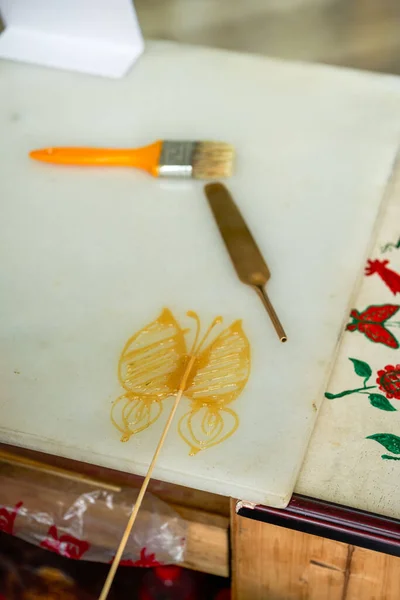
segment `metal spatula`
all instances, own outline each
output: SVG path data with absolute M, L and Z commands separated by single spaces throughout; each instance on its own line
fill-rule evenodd
M 272 275 L 255 241 L 242 216 L 226 187 L 220 183 L 213 183 L 205 186 L 205 192 L 217 224 L 239 278 L 244 283 L 251 286 L 257 293 L 261 299 L 269 315 L 278 336 L 281 342 L 287 342 L 287 336 L 271 303 L 264 287 Z

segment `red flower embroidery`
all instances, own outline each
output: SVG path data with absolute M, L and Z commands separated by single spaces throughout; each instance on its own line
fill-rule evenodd
M 24 502 L 20 501 L 15 506 L 12 510 L 9 510 L 4 507 L 0 508 L 0 531 L 5 532 L 3 533 L 13 534 L 15 520 L 20 509 Z
M 140 557 L 138 560 L 134 561 L 130 559 L 122 559 L 119 564 L 122 566 L 151 567 L 160 566 L 163 564 L 155 559 L 155 553 L 147 554 L 146 546 L 140 550 Z M 112 563 L 114 558 L 109 562 Z
M 365 276 L 370 276 L 374 274 L 378 274 L 391 291 L 395 295 L 400 292 L 400 274 L 388 268 L 389 260 L 368 260 L 367 265 L 365 271 Z
M 67 534 L 59 536 L 55 525 L 52 525 L 49 529 L 46 539 L 41 542 L 40 546 L 63 556 L 74 559 L 80 559 L 83 555 L 90 548 L 90 544 L 84 540 L 80 540 Z
M 383 370 L 378 371 L 378 376 L 376 381 L 379 387 L 385 394 L 388 399 L 396 398 L 400 400 L 400 365 L 393 366 L 388 364 Z

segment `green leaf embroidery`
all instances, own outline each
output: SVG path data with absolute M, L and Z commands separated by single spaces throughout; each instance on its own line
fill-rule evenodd
M 376 441 L 380 444 L 385 447 L 385 449 L 394 454 L 400 454 L 400 437 L 393 434 L 385 433 L 377 433 L 367 437 L 366 439 L 371 439 Z
M 365 362 L 357 359 L 352 358 L 348 359 L 353 362 L 354 368 L 355 373 L 359 376 L 363 378 L 364 378 L 365 382 L 370 378 L 372 374 L 372 370 L 370 366 Z
M 393 456 L 385 454 L 384 453 L 381 457 L 382 459 L 387 460 L 391 460 L 400 461 L 400 457 Z
M 399 240 L 398 239 L 397 243 L 388 243 L 384 245 L 381 249 L 382 253 L 383 253 L 389 250 L 395 249 L 399 249 L 400 247 L 400 237 Z
M 372 406 L 381 410 L 388 411 L 395 411 L 398 409 L 395 409 L 386 397 L 380 394 L 376 394 L 372 393 L 373 394 L 369 394 L 369 399 Z
M 373 389 L 377 387 L 374 385 L 372 386 L 365 386 L 361 388 L 346 390 L 342 392 L 335 394 L 334 394 L 327 392 L 325 393 L 325 397 L 330 400 L 338 398 L 342 398 L 342 397 L 356 393 L 364 393 L 365 390 Z

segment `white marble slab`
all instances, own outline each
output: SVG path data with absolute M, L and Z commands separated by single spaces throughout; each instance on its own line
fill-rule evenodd
M 115 82 L 5 62 L 0 64 L 0 180 L 2 184 L 0 231 L 1 280 L 0 343 L 1 356 L 0 440 L 128 471 L 144 474 L 168 413 L 125 445 L 109 420 L 110 405 L 122 390 L 117 378 L 117 361 L 127 339 L 168 306 L 186 328 L 186 310 L 197 310 L 204 326 L 220 313 L 226 325 L 241 318 L 252 349 L 252 369 L 248 384 L 232 406 L 241 418 L 238 432 L 224 443 L 192 457 L 173 427 L 154 475 L 159 479 L 283 507 L 290 497 L 312 430 L 359 265 L 363 259 L 400 138 L 400 83 L 397 79 L 318 66 L 295 64 L 168 43 L 153 43 L 127 78 Z M 257 296 L 237 280 L 205 200 L 200 182 L 159 182 L 137 171 L 61 168 L 30 162 L 26 155 L 32 148 L 51 145 L 139 145 L 158 138 L 223 139 L 237 146 L 237 172 L 228 184 L 271 267 L 270 295 L 288 332 L 289 343 L 280 345 Z M 179 409 L 180 416 L 189 408 L 186 399 Z

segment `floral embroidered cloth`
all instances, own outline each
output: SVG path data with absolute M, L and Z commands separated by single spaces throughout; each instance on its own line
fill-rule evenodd
M 363 273 L 345 329 L 334 368 L 296 488 L 296 492 L 400 519 L 400 253 L 400 167 L 396 166 L 370 257 L 363 267 Z

